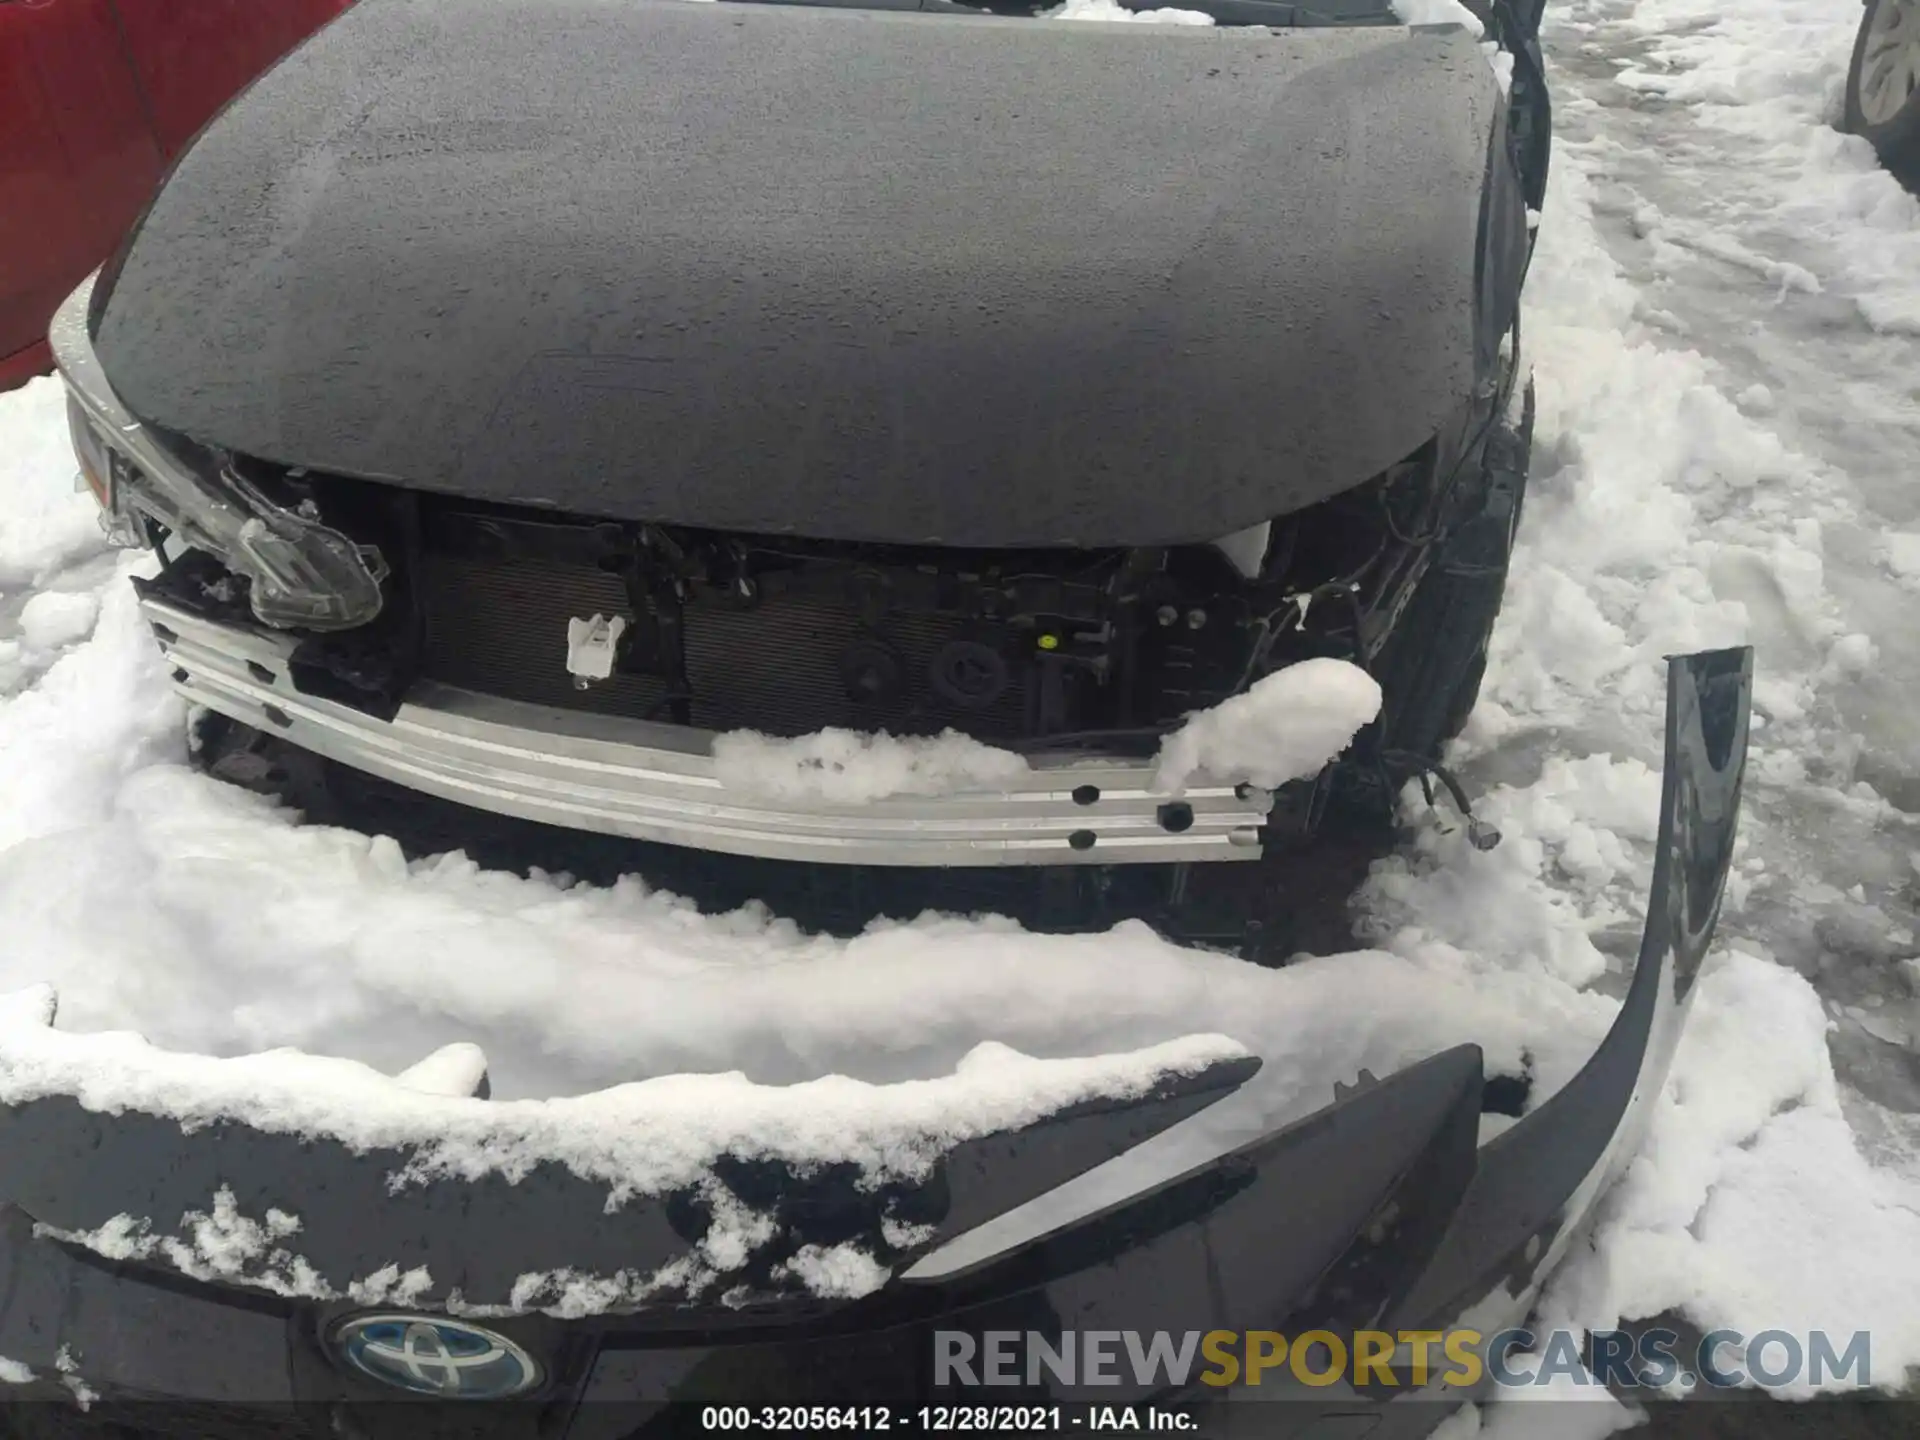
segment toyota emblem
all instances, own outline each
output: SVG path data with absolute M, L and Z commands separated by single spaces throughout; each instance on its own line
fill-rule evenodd
M 385 1384 L 417 1394 L 452 1399 L 503 1399 L 525 1393 L 540 1383 L 541 1368 L 521 1346 L 494 1331 L 440 1317 L 397 1314 L 371 1314 L 350 1319 L 334 1330 L 333 1345 L 341 1360 L 354 1371 Z

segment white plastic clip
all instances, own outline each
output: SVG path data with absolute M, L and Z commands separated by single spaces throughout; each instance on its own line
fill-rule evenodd
M 576 688 L 584 689 L 593 682 L 605 680 L 612 674 L 620 638 L 630 624 L 625 617 L 596 614 L 589 619 L 569 618 L 567 668 L 574 679 Z

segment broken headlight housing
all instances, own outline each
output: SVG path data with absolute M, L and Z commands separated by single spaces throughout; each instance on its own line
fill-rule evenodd
M 343 630 L 366 624 L 380 614 L 386 565 L 376 548 L 360 545 L 328 526 L 306 507 L 280 507 L 228 466 L 195 465 L 182 457 L 171 443 L 131 416 L 105 379 L 85 326 L 94 280 L 91 276 L 59 309 L 48 336 L 67 392 L 69 421 L 83 479 L 103 507 L 108 533 L 119 544 L 139 543 L 154 521 L 188 545 L 209 552 L 249 582 L 252 613 L 265 625 L 280 629 Z
M 136 519 L 116 502 L 116 491 L 124 490 L 129 477 L 124 457 L 110 445 L 101 427 L 69 391 L 65 402 L 71 439 L 80 472 L 75 488 L 91 494 L 101 507 L 100 523 L 109 543 L 119 548 L 137 548 L 147 542 Z

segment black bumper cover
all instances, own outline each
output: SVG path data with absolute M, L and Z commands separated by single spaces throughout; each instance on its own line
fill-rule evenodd
M 1476 1145 L 1484 1078 L 1478 1048 L 1463 1045 L 1344 1095 L 1327 1108 L 1111 1207 L 933 1280 L 902 1274 L 929 1251 L 1202 1109 L 1244 1081 L 1257 1066 L 1228 1062 L 1127 1106 L 1091 1105 L 954 1149 L 927 1184 L 867 1193 L 842 1174 L 799 1175 L 743 1162 L 725 1177 L 732 1189 L 778 1214 L 782 1232 L 747 1281 L 761 1299 L 742 1308 L 687 1302 L 567 1321 L 539 1314 L 484 1320 L 541 1358 L 551 1378 L 534 1406 L 463 1407 L 455 1432 L 615 1437 L 688 1422 L 658 1402 L 862 1404 L 1235 1398 L 1227 1391 L 1153 1395 L 1132 1385 L 935 1390 L 933 1332 L 1140 1330 L 1492 1330 L 1522 1319 L 1538 1285 L 1628 1158 L 1665 1076 L 1718 911 L 1731 853 L 1746 751 L 1751 653 L 1732 649 L 1670 662 L 1661 829 L 1644 939 L 1620 1015 L 1590 1061 L 1563 1089 L 1486 1145 Z M 603 1210 L 604 1195 L 555 1166 L 522 1180 L 385 1188 L 396 1157 L 225 1126 L 184 1135 L 170 1119 L 87 1112 L 71 1099 L 49 1099 L 0 1110 L 0 1354 L 58 1379 L 61 1353 L 107 1402 L 152 1400 L 318 1409 L 372 1433 L 386 1424 L 366 1403 L 395 1397 L 330 1365 L 321 1337 L 351 1303 L 316 1303 L 198 1282 L 153 1265 L 118 1264 L 35 1229 L 87 1230 L 122 1212 L 160 1214 L 203 1206 L 210 1190 L 307 1195 L 301 1249 L 324 1274 L 342 1278 L 388 1262 L 430 1265 L 437 1281 L 419 1307 L 432 1312 L 456 1286 L 468 1300 L 495 1300 L 516 1274 L 564 1266 L 587 1271 L 654 1265 L 690 1248 L 708 1221 L 688 1194 Z M 1259 1434 L 1303 1434 L 1332 1414 L 1354 1417 L 1341 1435 L 1423 1434 L 1443 1412 L 1400 1389 L 1358 1394 L 1336 1386 L 1299 1405 L 1258 1405 Z M 773 1257 L 850 1239 L 870 1246 L 895 1272 L 883 1289 L 856 1300 L 828 1301 L 781 1289 Z M 885 1220 L 931 1226 L 913 1246 L 887 1244 Z M 401 1405 L 403 1433 L 431 1433 L 419 1408 Z

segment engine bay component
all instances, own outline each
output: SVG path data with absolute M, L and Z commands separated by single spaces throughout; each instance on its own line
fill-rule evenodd
M 568 618 L 567 630 L 566 667 L 579 689 L 587 689 L 592 682 L 607 679 L 613 672 L 622 637 L 629 628 L 629 621 L 622 615 L 608 616 L 597 613 L 587 618 Z

